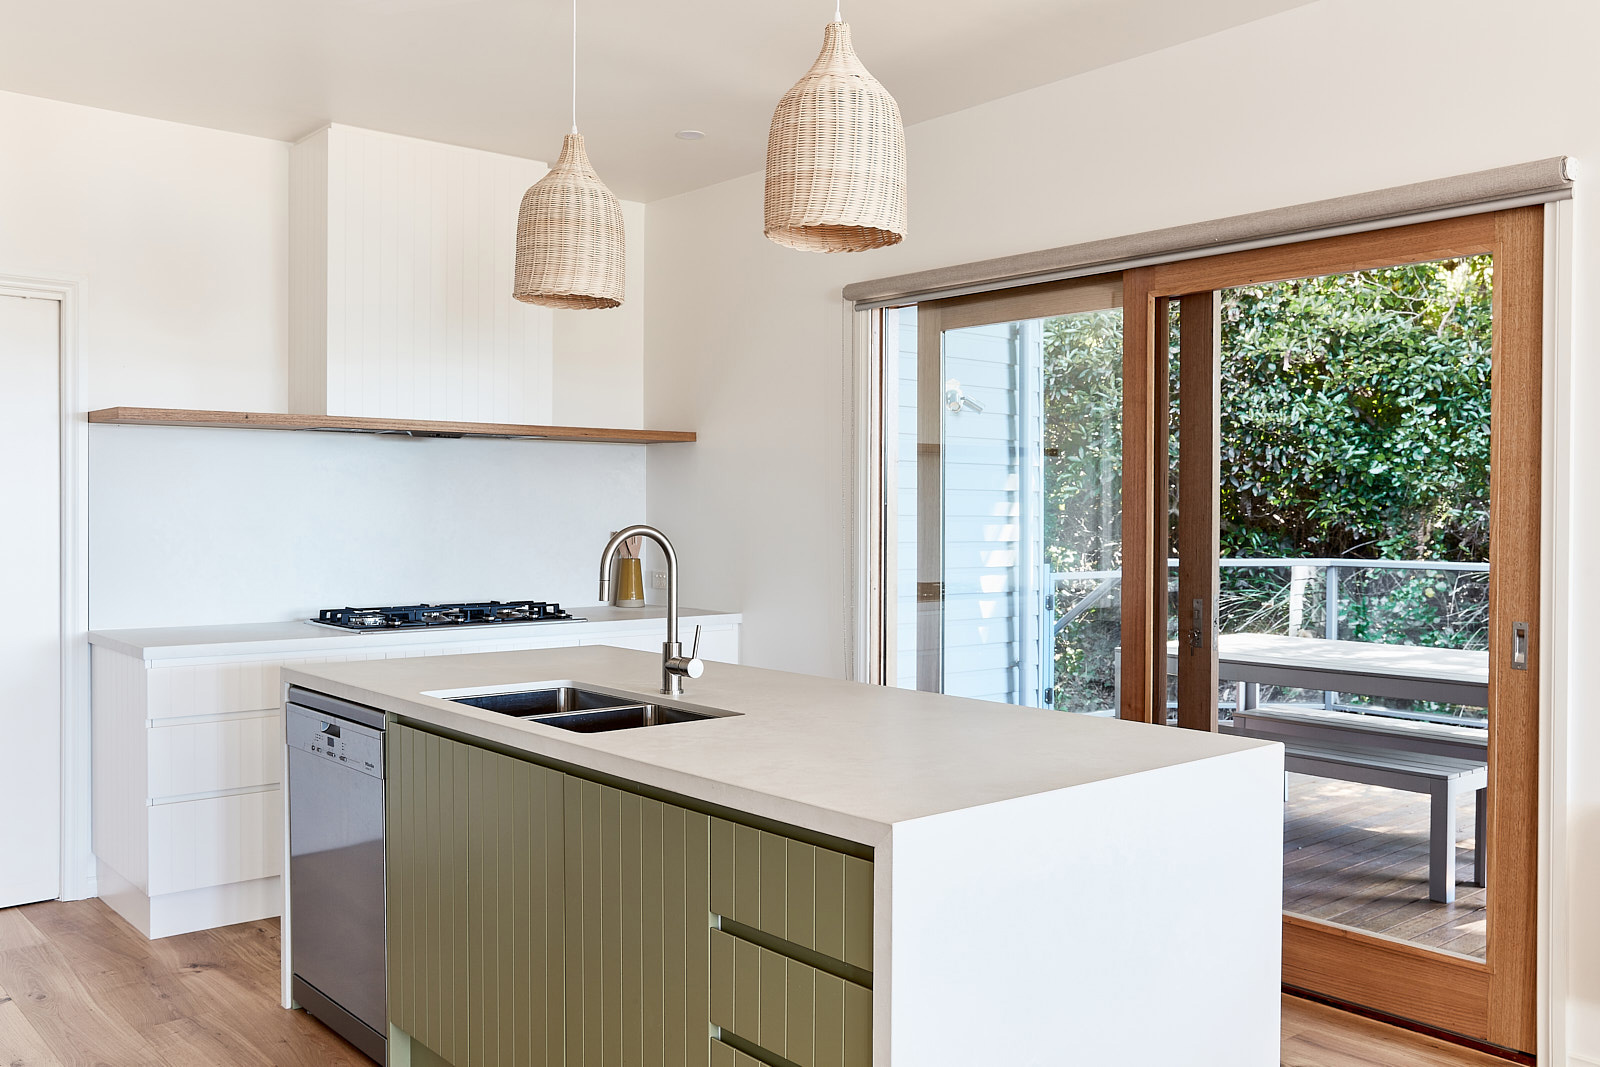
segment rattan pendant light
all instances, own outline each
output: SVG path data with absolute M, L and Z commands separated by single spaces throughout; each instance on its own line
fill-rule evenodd
M 851 44 L 849 27 L 836 9 L 834 21 L 826 27 L 822 51 L 812 68 L 782 97 L 771 123 L 765 179 L 765 235 L 779 244 L 807 251 L 848 253 L 900 243 L 906 232 L 904 127 L 896 101 L 859 61 Z
M 577 124 L 577 1 L 573 0 L 572 30 L 573 52 L 572 92 L 573 122 L 554 167 L 525 193 L 519 212 L 513 297 L 527 303 L 561 309 L 602 309 L 620 306 L 624 297 L 625 249 L 623 220 L 619 200 L 598 177 L 589 161 Z

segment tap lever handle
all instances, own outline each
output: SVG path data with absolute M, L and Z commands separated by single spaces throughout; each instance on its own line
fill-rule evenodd
M 692 659 L 698 659 L 698 652 L 700 645 L 702 630 L 702 626 L 698 624 L 695 627 L 694 638 L 689 658 Z

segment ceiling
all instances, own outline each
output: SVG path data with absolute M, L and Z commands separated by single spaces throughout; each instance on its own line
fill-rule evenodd
M 553 159 L 569 124 L 570 6 L 561 0 L 74 0 L 6 5 L 5 31 L 0 34 L 0 89 L 276 139 L 296 140 L 330 121 L 545 160 Z M 829 0 L 682 0 L 580 0 L 579 121 L 598 172 L 622 198 L 648 201 L 755 171 L 763 165 L 767 127 L 775 102 L 814 60 L 833 8 Z M 1312 2 L 1287 0 L 846 0 L 843 10 L 864 63 L 896 95 L 908 123 L 918 122 Z M 684 127 L 707 132 L 700 142 L 673 138 Z

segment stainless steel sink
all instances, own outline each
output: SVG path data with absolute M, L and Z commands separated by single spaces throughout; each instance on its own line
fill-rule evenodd
M 721 710 L 660 703 L 624 694 L 612 694 L 569 685 L 556 684 L 512 692 L 453 695 L 441 692 L 428 694 L 494 712 L 574 732 L 596 733 L 702 720 L 738 714 Z
M 469 696 L 449 697 L 453 701 L 512 716 L 525 717 L 616 707 L 630 702 L 625 698 L 565 686 L 522 692 L 498 693 Z
M 690 722 L 715 717 L 707 714 L 653 704 L 632 705 L 533 717 L 532 721 L 546 725 L 576 732 L 595 733 L 638 728 L 673 723 Z

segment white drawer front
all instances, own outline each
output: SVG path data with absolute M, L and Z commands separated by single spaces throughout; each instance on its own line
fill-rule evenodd
M 280 704 L 279 681 L 280 660 L 162 667 L 158 666 L 149 669 L 149 692 L 148 715 L 152 720 L 270 709 Z
M 275 785 L 280 781 L 282 760 L 281 713 L 274 711 L 266 714 L 218 721 L 154 726 L 149 731 L 149 797 L 155 799 Z
M 277 788 L 208 799 L 150 806 L 150 851 L 149 894 L 156 895 L 281 875 L 283 844 L 282 796 Z

